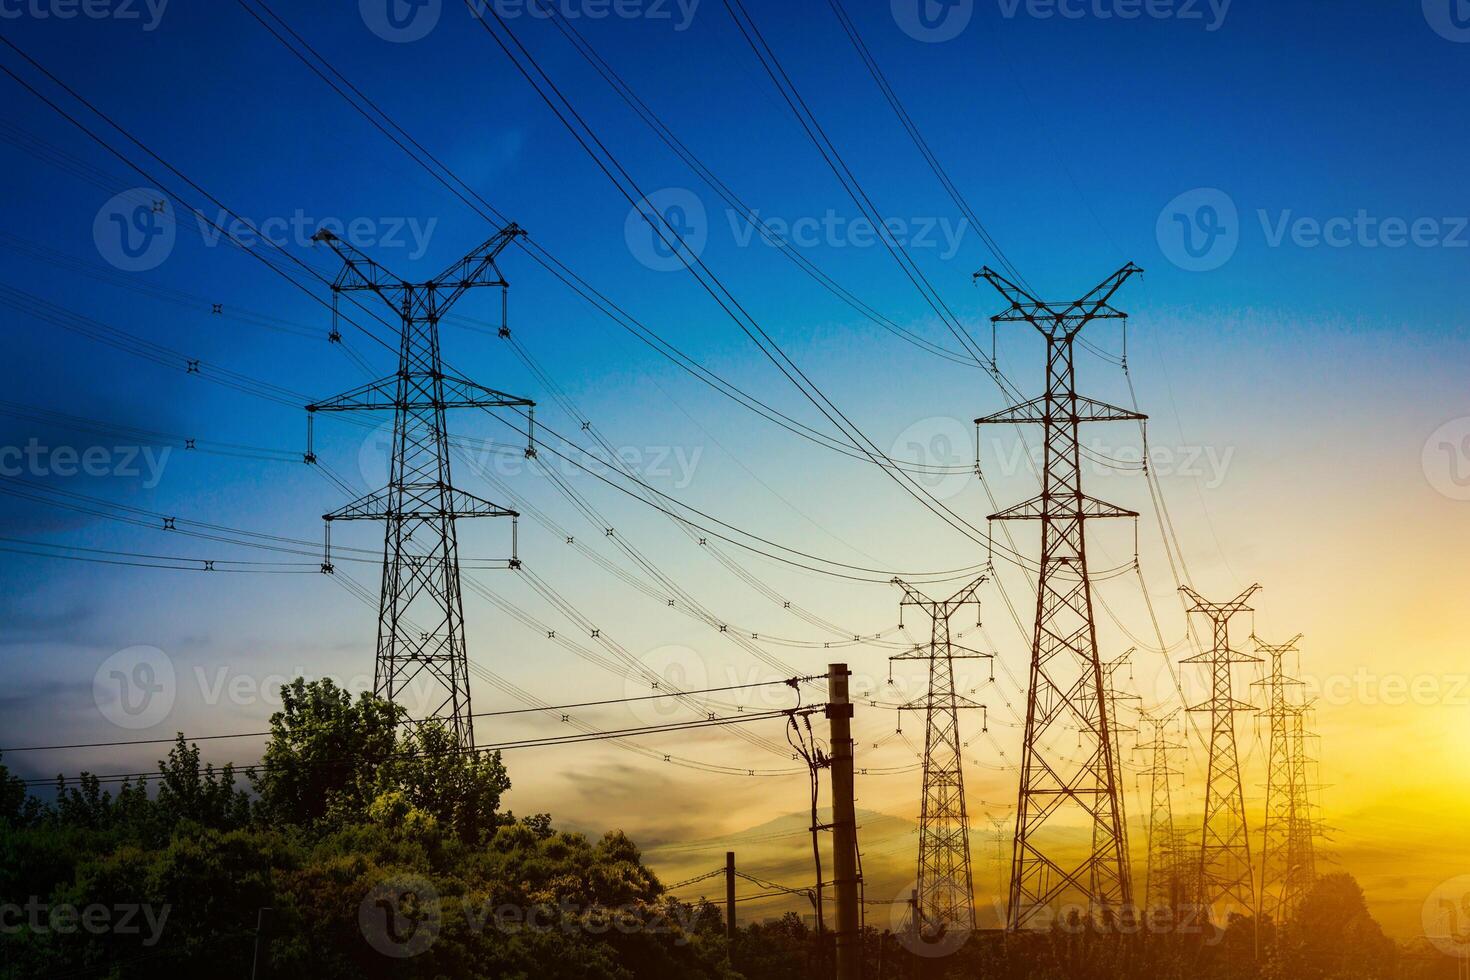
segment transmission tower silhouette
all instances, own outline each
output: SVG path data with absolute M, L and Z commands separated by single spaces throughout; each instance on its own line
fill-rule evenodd
M 1210 736 L 1204 818 L 1198 865 L 1199 906 L 1208 912 L 1223 904 L 1226 912 L 1254 913 L 1257 909 L 1254 891 L 1254 874 L 1235 731 L 1235 714 L 1255 708 L 1233 696 L 1233 667 L 1239 663 L 1261 663 L 1260 659 L 1232 648 L 1229 639 L 1229 620 L 1236 614 L 1251 610 L 1246 601 L 1261 588 L 1257 583 L 1227 603 L 1210 603 L 1186 585 L 1180 588 L 1194 603 L 1187 612 L 1206 614 L 1213 623 L 1213 649 L 1180 662 L 1210 667 L 1212 684 L 1210 700 L 1188 709 L 1210 715 Z
M 1117 758 L 1097 641 L 1085 545 L 1087 520 L 1138 516 L 1133 512 L 1085 495 L 1082 488 L 1078 427 L 1081 422 L 1142 420 L 1142 415 L 1076 394 L 1073 340 L 1093 320 L 1127 318 L 1109 302 L 1126 280 L 1142 270 L 1130 263 L 1076 301 L 1052 305 L 1041 301 L 987 267 L 979 273 L 1011 304 L 992 321 L 1030 323 L 1046 340 L 1046 394 L 977 420 L 976 424 L 1042 424 L 1044 460 L 1040 495 L 990 516 L 992 520 L 1039 520 L 1042 526 L 1040 563 L 1008 915 L 1008 928 L 1019 929 L 1054 903 L 1073 896 L 1092 909 L 1117 909 L 1133 905 Z M 1062 739 L 1070 729 L 1079 732 L 1080 758 L 1072 759 Z M 1075 842 L 1079 819 L 1091 852 L 1078 858 Z
M 1161 909 L 1178 910 L 1190 900 L 1181 875 L 1182 862 L 1172 805 L 1172 779 L 1183 775 L 1182 771 L 1172 767 L 1170 753 L 1184 751 L 1185 745 L 1171 741 L 1169 729 L 1178 711 L 1156 716 L 1145 712 L 1142 717 L 1151 730 L 1152 738 L 1144 747 L 1150 754 L 1150 766 L 1138 774 L 1150 781 L 1148 833 L 1148 853 L 1145 886 L 1145 909 L 1151 913 Z
M 1266 677 L 1258 683 L 1264 690 L 1266 707 L 1259 713 L 1269 726 L 1266 802 L 1262 831 L 1261 878 L 1258 897 L 1261 915 L 1269 914 L 1277 923 L 1286 921 L 1302 894 L 1300 855 L 1293 853 L 1293 846 L 1302 821 L 1296 810 L 1300 800 L 1295 761 L 1294 718 L 1302 708 L 1291 695 L 1291 690 L 1302 685 L 1300 680 L 1287 674 L 1285 663 L 1288 654 L 1298 653 L 1299 634 L 1283 644 L 1269 644 L 1254 636 L 1257 652 L 1265 656 L 1268 665 Z
M 377 520 L 386 523 L 374 683 L 375 695 L 397 704 L 408 685 L 423 675 L 434 684 L 427 718 L 443 722 L 462 746 L 473 747 L 474 739 L 455 520 L 473 517 L 517 517 L 517 513 L 452 486 L 446 412 L 449 408 L 533 407 L 533 403 L 443 372 L 438 325 L 444 314 L 472 287 L 500 287 L 503 313 L 506 282 L 495 262 L 498 255 L 525 231 L 511 223 L 432 280 L 420 284 L 401 280 L 328 230 L 319 231 L 312 240 L 326 243 L 341 259 L 344 266 L 332 285 L 335 339 L 338 302 L 344 292 L 371 292 L 392 308 L 402 322 L 397 372 L 307 407 L 309 420 L 318 412 L 393 411 L 393 429 L 388 484 L 324 516 L 327 526 L 327 553 L 322 570 L 330 572 L 330 523 L 345 520 Z M 308 437 L 308 461 L 316 459 Z
M 1292 710 L 1292 769 L 1291 784 L 1293 821 L 1288 838 L 1288 864 L 1293 870 L 1290 890 L 1283 892 L 1282 904 L 1288 917 L 1295 914 L 1306 894 L 1316 879 L 1316 841 L 1323 833 L 1321 822 L 1311 795 L 1315 785 L 1307 780 L 1313 761 L 1308 755 L 1306 720 L 1312 706 L 1309 701 Z
M 975 930 L 974 895 L 968 817 L 964 790 L 959 710 L 985 707 L 958 692 L 954 674 L 955 659 L 993 659 L 993 655 L 968 649 L 952 641 L 951 618 L 968 604 L 979 606 L 977 591 L 986 580 L 983 575 L 944 601 L 931 600 L 898 578 L 893 582 L 905 593 L 899 608 L 918 607 L 932 619 L 930 643 L 891 657 L 889 662 L 921 660 L 928 663 L 928 681 L 924 694 L 903 704 L 899 710 L 922 711 L 926 722 L 915 915 L 919 920 L 911 924 L 915 930 L 945 931 L 949 935 Z
M 1112 741 L 1112 756 L 1119 769 L 1114 775 L 1119 786 L 1118 811 L 1124 849 L 1127 853 L 1127 833 L 1126 794 L 1121 790 L 1125 784 L 1121 773 L 1123 756 L 1120 739 L 1125 734 L 1137 736 L 1137 728 L 1123 720 L 1123 715 L 1119 708 L 1120 702 L 1133 702 L 1135 707 L 1143 701 L 1137 694 L 1125 694 L 1118 691 L 1115 676 L 1119 670 L 1126 667 L 1132 680 L 1131 657 L 1136 648 L 1131 648 L 1118 658 L 1102 663 L 1104 697 L 1107 705 L 1108 728 Z M 1093 823 L 1093 849 L 1095 853 L 1103 844 L 1100 824 Z M 1101 883 L 1094 881 L 1094 892 L 1098 891 Z M 1099 773 L 1099 779 L 1106 775 Z M 1094 875 L 1098 871 L 1094 865 Z

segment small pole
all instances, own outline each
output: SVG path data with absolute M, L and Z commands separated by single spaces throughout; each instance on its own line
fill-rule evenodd
M 257 926 L 255 933 L 251 976 L 252 980 L 257 980 L 260 956 L 260 948 L 263 931 L 264 914 L 273 910 L 268 907 L 262 907 L 258 909 Z
M 851 722 L 854 710 L 849 698 L 849 671 L 846 664 L 829 664 L 827 716 L 830 724 L 834 886 L 837 920 L 835 934 L 837 980 L 862 980 L 862 936 L 860 927 L 856 824 L 854 794 L 854 767 Z
M 726 935 L 728 940 L 733 941 L 736 933 L 735 863 L 735 852 L 726 852 L 725 878 L 726 882 Z

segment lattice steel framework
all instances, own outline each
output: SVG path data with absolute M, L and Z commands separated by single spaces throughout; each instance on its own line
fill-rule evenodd
M 1269 727 L 1266 799 L 1262 833 L 1261 874 L 1259 893 L 1260 912 L 1282 922 L 1288 918 L 1302 892 L 1300 855 L 1293 853 L 1293 841 L 1303 818 L 1297 812 L 1300 796 L 1296 782 L 1298 773 L 1294 757 L 1293 718 L 1303 707 L 1290 693 L 1303 682 L 1287 674 L 1286 657 L 1298 652 L 1299 634 L 1283 644 L 1268 644 L 1255 636 L 1257 652 L 1263 655 L 1268 665 L 1266 677 L 1259 683 L 1264 689 L 1266 707 L 1259 713 Z
M 900 608 L 918 607 L 932 619 L 930 643 L 891 657 L 891 661 L 926 661 L 929 669 L 925 694 L 902 705 L 899 710 L 923 711 L 926 723 L 916 897 L 919 920 L 914 927 L 954 935 L 957 930 L 973 931 L 976 926 L 969 827 L 964 788 L 959 710 L 985 707 L 958 692 L 953 661 L 965 659 L 992 659 L 994 655 L 972 650 L 954 642 L 950 620 L 966 605 L 979 605 L 977 590 L 987 579 L 982 576 L 945 600 L 931 600 L 900 580 L 893 581 L 905 593 Z
M 1232 649 L 1229 639 L 1229 620 L 1238 613 L 1250 611 L 1247 601 L 1261 586 L 1253 585 L 1227 603 L 1209 603 L 1187 586 L 1180 588 L 1194 603 L 1187 611 L 1207 615 L 1213 623 L 1213 649 L 1181 661 L 1186 664 L 1200 664 L 1211 669 L 1211 700 L 1188 709 L 1210 715 L 1210 745 L 1203 826 L 1198 862 L 1199 902 L 1203 909 L 1250 914 L 1256 912 L 1255 879 L 1236 738 L 1235 714 L 1256 709 L 1252 705 L 1233 696 L 1233 673 L 1236 663 L 1261 663 L 1257 657 Z
M 1182 776 L 1182 771 L 1171 766 L 1170 753 L 1184 751 L 1185 745 L 1171 741 L 1169 727 L 1177 715 L 1177 711 L 1160 716 L 1145 714 L 1144 719 L 1151 729 L 1152 738 L 1144 747 L 1149 753 L 1150 765 L 1138 775 L 1150 781 L 1147 866 L 1146 871 L 1144 908 L 1150 911 L 1161 909 L 1177 910 L 1193 899 L 1184 888 L 1178 839 L 1172 807 L 1172 779 Z
M 1282 905 L 1289 917 L 1295 913 L 1316 879 L 1316 840 L 1322 833 L 1320 821 L 1311 797 L 1314 786 L 1307 780 L 1312 761 L 1307 752 L 1306 720 L 1312 705 L 1309 701 L 1291 712 L 1291 746 L 1292 772 L 1290 781 L 1292 800 L 1291 806 L 1292 822 L 1289 833 L 1287 850 L 1289 866 L 1294 869 L 1289 882 L 1291 888 L 1283 892 Z
M 391 308 L 401 321 L 398 371 L 306 408 L 308 412 L 391 411 L 394 417 L 388 484 L 323 517 L 329 523 L 341 520 L 378 520 L 386 523 L 374 685 L 377 695 L 397 704 L 407 687 L 423 674 L 434 683 L 426 717 L 444 722 L 462 746 L 473 747 L 474 739 L 455 520 L 470 517 L 517 517 L 515 512 L 453 487 L 445 410 L 453 408 L 532 407 L 531 400 L 508 395 L 444 372 L 440 351 L 438 322 L 468 290 L 478 287 L 508 287 L 495 258 L 524 231 L 512 223 L 433 279 L 420 284 L 401 280 L 328 230 L 319 231 L 312 240 L 328 244 L 345 263 L 332 286 L 335 319 L 341 293 L 373 292 Z M 330 536 L 324 569 L 331 571 Z
M 1073 303 L 1046 304 L 987 267 L 975 276 L 989 281 L 1011 304 L 992 321 L 1028 323 L 1046 339 L 1046 394 L 977 420 L 977 424 L 1037 423 L 1043 427 L 1044 462 L 1040 495 L 990 516 L 992 520 L 1040 520 L 1042 527 L 1039 579 L 1008 916 L 1010 929 L 1020 929 L 1046 908 L 1072 897 L 1097 911 L 1132 906 L 1132 888 L 1121 799 L 1122 789 L 1097 642 L 1086 554 L 1085 526 L 1093 518 L 1137 517 L 1136 513 L 1088 496 L 1083 492 L 1078 427 L 1082 422 L 1140 420 L 1145 416 L 1076 394 L 1073 340 L 1093 320 L 1126 318 L 1109 301 L 1126 280 L 1142 270 L 1130 263 Z M 1062 741 L 1072 729 L 1080 733 L 1080 759 L 1069 758 L 1073 748 Z M 1077 858 L 1075 841 L 1079 819 L 1089 852 Z
M 1122 831 L 1124 851 L 1128 850 L 1127 835 L 1126 794 L 1120 789 L 1124 785 L 1121 775 L 1123 758 L 1121 740 L 1122 735 L 1137 735 L 1137 727 L 1125 721 L 1119 706 L 1121 702 L 1132 702 L 1135 708 L 1143 701 L 1139 695 L 1119 692 L 1115 677 L 1118 671 L 1126 667 L 1131 679 L 1132 673 L 1131 657 L 1136 648 L 1131 648 L 1118 658 L 1101 663 L 1104 686 L 1104 695 L 1107 706 L 1108 729 L 1112 742 L 1112 755 L 1118 767 L 1118 781 L 1120 788 L 1118 799 L 1119 824 Z M 1093 848 L 1095 852 L 1103 845 L 1101 826 L 1094 821 L 1093 828 Z M 1094 881 L 1094 893 L 1100 889 L 1102 883 Z M 1105 774 L 1099 773 L 1097 778 L 1102 779 Z

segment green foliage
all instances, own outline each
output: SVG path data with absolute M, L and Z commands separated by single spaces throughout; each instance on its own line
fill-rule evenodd
M 409 725 L 397 709 L 368 695 L 354 699 L 328 681 L 286 686 L 260 767 L 252 769 L 248 794 L 231 768 L 216 770 L 180 737 L 151 785 L 124 781 L 113 794 L 94 777 L 58 787 L 53 801 L 43 805 L 0 765 L 0 905 L 16 905 L 25 927 L 0 931 L 0 978 L 81 975 L 162 978 L 249 975 L 261 921 L 259 977 L 321 980 L 369 978 L 728 978 L 730 973 L 718 915 L 670 902 L 632 842 L 620 832 L 596 840 L 557 831 L 544 813 L 517 822 L 500 808 L 510 782 L 499 754 L 466 753 L 440 725 Z M 52 929 L 51 917 L 72 926 L 90 909 L 104 929 Z M 399 956 L 421 928 L 429 943 Z
M 180 736 L 152 784 L 125 782 L 109 793 L 95 777 L 58 787 L 52 802 L 43 804 L 0 764 L 0 921 L 11 904 L 23 919 L 22 929 L 0 929 L 0 979 L 79 975 L 158 980 L 251 976 L 258 945 L 257 977 L 280 980 L 798 980 L 828 974 L 831 954 L 798 916 L 746 925 L 728 942 L 720 910 L 706 902 L 693 906 L 670 900 L 630 839 L 616 830 L 596 839 L 557 830 L 546 813 L 515 820 L 500 808 L 510 782 L 499 756 L 464 752 L 441 726 L 411 726 L 396 708 L 368 696 L 354 698 L 331 683 L 296 681 L 286 687 L 260 767 L 252 769 L 248 794 L 231 768 L 215 770 Z M 972 936 L 961 950 L 943 958 L 917 959 L 894 937 L 869 928 L 864 937 L 865 976 L 1012 980 L 1361 980 L 1438 978 L 1444 958 L 1406 961 L 1369 915 L 1362 892 L 1350 877 L 1320 878 L 1293 922 L 1280 928 L 1236 918 L 1223 930 L 1096 928 L 1072 921 L 1040 934 Z M 104 928 L 75 927 L 88 913 Z

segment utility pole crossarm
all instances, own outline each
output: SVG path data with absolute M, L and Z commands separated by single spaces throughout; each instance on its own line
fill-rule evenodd
M 449 292 L 441 298 L 436 298 L 432 315 L 442 315 L 470 288 L 482 286 L 509 286 L 494 260 L 514 240 L 527 234 L 520 226 L 512 222 L 481 245 L 453 264 L 431 282 L 426 292 L 433 296 L 440 289 L 448 288 Z
M 1070 519 L 1080 520 L 1106 518 L 1139 517 L 1137 512 L 1085 495 L 1075 499 L 1061 498 L 1048 498 L 1040 495 L 987 516 L 989 520 L 1037 520 Z M 1069 506 L 1074 503 L 1079 505 L 1074 508 Z
M 1027 321 L 1038 313 L 1055 314 L 1048 306 L 1020 286 L 1009 280 L 1004 276 L 987 266 L 973 275 L 972 279 L 984 278 L 1011 304 L 1009 308 L 991 318 L 993 322 L 1004 322 Z
M 1049 406 L 1046 396 L 1039 396 L 1017 405 L 1006 408 L 986 416 L 975 419 L 975 425 L 995 424 L 1046 423 L 1049 419 L 1047 411 L 1051 411 L 1050 420 L 1063 423 L 1119 421 L 1140 421 L 1148 419 L 1146 415 L 1096 400 L 1086 396 L 1076 395 L 1073 400 L 1075 411 L 1065 413 L 1058 411 L 1056 406 Z
M 401 488 L 390 488 L 371 492 L 322 517 L 327 521 L 382 519 L 393 517 L 405 519 L 446 519 L 484 517 L 519 517 L 518 512 L 500 506 L 462 490 L 436 483 L 420 485 L 403 484 Z
M 1194 602 L 1194 607 L 1187 611 L 1203 613 L 1216 620 L 1227 619 L 1237 613 L 1250 610 L 1248 600 L 1263 587 L 1257 583 L 1250 586 L 1234 599 L 1225 603 L 1215 603 L 1207 601 L 1188 585 L 1181 586 L 1180 590 Z
M 536 404 L 530 399 L 512 395 L 451 375 L 438 375 L 441 384 L 436 391 L 432 386 L 414 386 L 414 392 L 427 392 L 437 397 L 405 398 L 400 392 L 400 374 L 387 377 L 369 382 L 342 394 L 306 406 L 307 412 L 334 412 L 364 410 L 393 410 L 416 411 L 457 408 L 532 407 Z M 419 372 L 410 372 L 410 376 L 420 377 Z
M 408 284 L 375 261 L 327 229 L 321 229 L 312 236 L 312 242 L 325 242 L 339 257 L 344 265 L 332 285 L 333 292 L 368 291 L 375 292 L 397 311 L 402 314 L 409 289 Z
M 1071 330 L 1073 334 L 1087 322 L 1094 319 L 1126 318 L 1127 314 L 1117 310 L 1109 305 L 1111 298 L 1125 282 L 1135 274 L 1140 274 L 1144 271 L 1134 263 L 1130 262 L 1110 276 L 1082 298 L 1076 301 L 1061 314 L 1062 318 L 1078 320 Z

